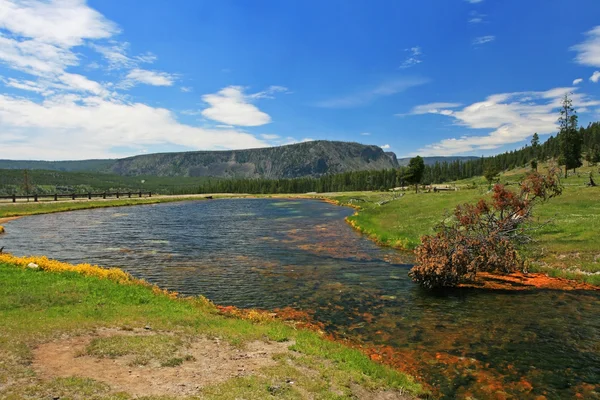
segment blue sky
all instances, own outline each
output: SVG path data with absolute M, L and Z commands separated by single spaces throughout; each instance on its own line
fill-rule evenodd
M 0 158 L 53 160 L 116 157 L 162 151 L 234 149 L 260 147 L 320 139 L 354 141 L 382 146 L 400 156 L 425 155 L 487 155 L 523 146 L 536 131 L 543 139 L 556 132 L 557 107 L 563 94 L 571 92 L 582 124 L 600 119 L 600 3 L 596 0 L 524 0 L 322 1 L 258 1 L 148 0 L 143 1 L 81 0 L 27 1 L 0 0 Z

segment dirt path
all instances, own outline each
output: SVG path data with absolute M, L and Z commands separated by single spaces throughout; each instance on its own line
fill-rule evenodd
M 255 374 L 261 368 L 275 365 L 273 354 L 289 352 L 290 342 L 281 343 L 256 341 L 250 343 L 241 350 L 217 339 L 198 338 L 185 351 L 186 355 L 192 356 L 189 361 L 184 361 L 181 365 L 173 367 L 161 367 L 157 362 L 142 366 L 131 365 L 131 357 L 125 356 L 114 358 L 101 358 L 85 355 L 85 349 L 94 338 L 121 335 L 155 335 L 142 330 L 128 331 L 113 329 L 101 329 L 94 335 L 78 336 L 44 344 L 35 349 L 34 354 L 33 368 L 42 379 L 76 376 L 89 378 L 108 384 L 115 392 L 124 391 L 134 396 L 191 395 L 197 394 L 202 387 L 226 381 L 229 378 Z

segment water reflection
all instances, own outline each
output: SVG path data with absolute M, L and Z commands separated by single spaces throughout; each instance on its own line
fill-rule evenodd
M 87 262 L 121 267 L 136 276 L 184 294 L 203 294 L 220 304 L 242 307 L 279 308 L 289 306 L 314 311 L 314 317 L 339 338 L 346 338 L 367 344 L 374 359 L 387 361 L 432 383 L 439 394 L 448 398 L 472 396 L 476 398 L 570 398 L 578 393 L 587 398 L 598 398 L 595 386 L 600 380 L 600 297 L 599 293 L 544 291 L 509 293 L 465 289 L 432 294 L 421 290 L 407 278 L 408 260 L 402 253 L 380 248 L 357 234 L 344 223 L 343 218 L 354 211 L 315 201 L 281 201 L 244 199 L 140 206 L 117 212 L 113 209 L 98 209 L 29 217 L 7 223 L 7 234 L 0 238 L 1 244 L 16 255 L 42 254 L 68 262 Z

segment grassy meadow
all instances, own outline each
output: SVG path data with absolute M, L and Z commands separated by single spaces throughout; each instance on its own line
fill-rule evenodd
M 300 329 L 264 316 L 251 320 L 221 315 L 214 305 L 202 297 L 183 299 L 128 278 L 116 270 L 109 273 L 92 266 L 69 267 L 65 264 L 40 259 L 38 271 L 24 267 L 29 260 L 18 260 L 7 255 L 0 255 L 0 399 L 43 398 L 82 399 L 123 399 L 138 398 L 164 400 L 172 398 L 205 399 L 248 399 L 281 398 L 350 399 L 367 395 L 377 398 L 378 394 L 400 399 L 408 399 L 422 392 L 421 386 L 404 374 L 374 362 L 361 352 L 322 338 L 319 333 Z M 177 368 L 184 372 L 186 367 L 202 361 L 188 353 L 194 342 L 201 339 L 225 343 L 235 355 L 250 345 L 276 343 L 283 345 L 280 351 L 271 355 L 267 364 L 250 374 L 228 377 L 200 387 L 194 395 L 172 397 L 160 395 L 137 397 L 136 393 L 116 389 L 108 382 L 77 374 L 71 376 L 45 377 L 38 371 L 44 366 L 35 350 L 45 343 L 62 343 L 86 335 L 94 337 L 71 361 L 82 362 L 82 357 L 100 363 L 105 359 L 117 361 L 122 357 L 129 357 L 129 373 L 147 374 Z M 111 328 L 112 335 L 97 335 L 98 330 Z
M 582 280 L 589 283 L 600 285 L 600 240 L 598 235 L 600 223 L 600 187 L 586 187 L 590 171 L 598 172 L 598 167 L 584 167 L 578 169 L 578 173 L 561 180 L 564 186 L 562 195 L 534 208 L 534 222 L 541 225 L 545 222 L 551 221 L 533 232 L 534 243 L 526 248 L 525 255 L 532 260 L 531 270 L 546 272 L 553 276 Z M 350 224 L 377 242 L 400 249 L 411 250 L 417 246 L 422 235 L 433 233 L 436 225 L 452 212 L 455 206 L 467 202 L 473 202 L 488 195 L 489 185 L 482 176 L 468 180 L 451 182 L 460 190 L 434 193 L 408 191 L 400 198 L 380 206 L 376 203 L 392 197 L 390 193 L 361 192 L 330 194 L 332 198 L 344 204 L 351 203 L 362 207 L 359 212 L 348 218 Z M 508 171 L 500 176 L 500 182 L 516 185 L 527 173 L 527 168 Z M 600 178 L 597 173 L 596 183 L 600 184 Z

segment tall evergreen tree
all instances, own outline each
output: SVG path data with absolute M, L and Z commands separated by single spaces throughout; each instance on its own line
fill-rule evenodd
M 408 167 L 408 174 L 407 181 L 410 183 L 415 185 L 416 192 L 418 193 L 418 187 L 419 183 L 421 183 L 425 169 L 425 166 L 423 158 L 419 156 L 410 159 Z
M 536 132 L 534 134 L 531 141 L 531 154 L 533 158 L 531 161 L 531 165 L 533 170 L 537 171 L 538 162 L 539 154 L 539 136 Z
M 582 148 L 583 140 L 577 129 L 578 119 L 576 112 L 572 106 L 572 101 L 567 93 L 563 99 L 559 120 L 560 130 L 558 136 L 560 143 L 560 156 L 559 160 L 560 164 L 565 166 L 565 179 L 567 176 L 567 171 L 570 169 L 576 170 L 576 168 L 582 166 Z

